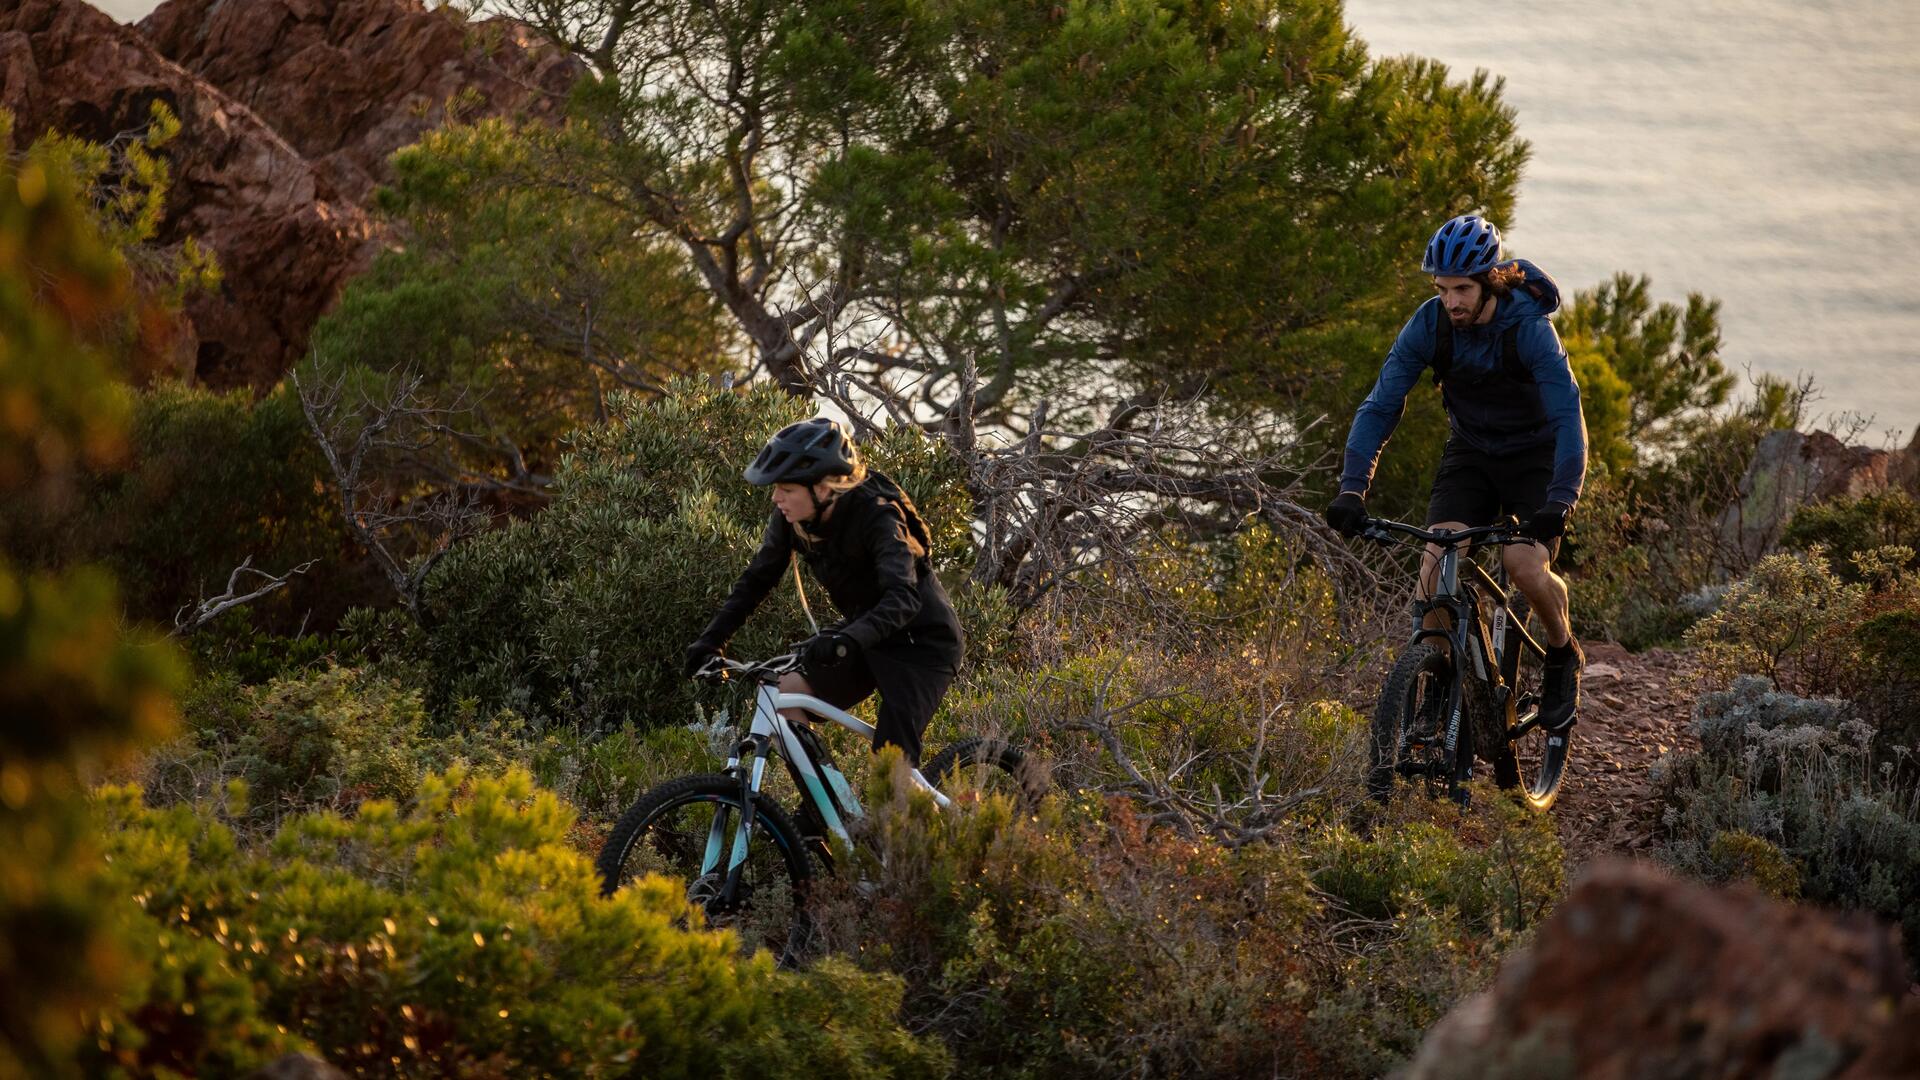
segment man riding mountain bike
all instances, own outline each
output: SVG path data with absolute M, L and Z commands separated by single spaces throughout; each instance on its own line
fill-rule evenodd
M 1476 215 L 1451 219 L 1433 235 L 1424 253 L 1421 272 L 1431 275 L 1437 295 L 1423 303 L 1401 330 L 1369 395 L 1356 412 L 1346 446 L 1340 492 L 1324 511 L 1329 524 L 1346 535 L 1356 535 L 1368 519 L 1365 501 L 1380 453 L 1403 413 L 1407 394 L 1429 366 L 1441 391 L 1450 431 L 1433 484 L 1426 520 L 1429 528 L 1455 530 L 1490 525 L 1514 514 L 1534 543 L 1503 547 L 1504 566 L 1541 621 L 1548 647 L 1542 677 L 1541 723 L 1559 731 L 1573 724 L 1583 656 L 1570 631 L 1567 584 L 1550 567 L 1568 518 L 1578 500 L 1586 468 L 1586 434 L 1579 393 L 1567 356 L 1548 317 L 1560 305 L 1559 291 L 1550 277 L 1526 260 L 1503 261 L 1497 227 Z M 1420 577 L 1421 597 L 1430 596 L 1441 549 L 1428 545 Z
M 964 649 L 958 618 L 931 564 L 931 535 L 911 501 L 892 479 L 867 467 L 843 427 L 831 419 L 816 418 L 787 426 L 773 435 L 743 475 L 750 484 L 770 488 L 774 506 L 760 547 L 705 631 L 686 651 L 686 672 L 690 678 L 723 652 L 730 638 L 776 586 L 797 551 L 848 621 L 814 635 L 802 648 L 803 670 L 780 677 L 780 692 L 811 695 L 844 710 L 879 691 L 874 747 L 898 745 L 909 763 L 918 766 L 924 730 L 957 672 Z

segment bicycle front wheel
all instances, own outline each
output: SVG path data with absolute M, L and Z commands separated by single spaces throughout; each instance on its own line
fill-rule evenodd
M 795 961 L 804 950 L 811 926 L 805 907 L 812 872 L 798 828 L 772 800 L 755 799 L 754 823 L 738 878 L 729 896 L 727 877 L 743 809 L 739 779 L 723 774 L 697 774 L 667 782 L 646 793 L 619 820 L 595 861 L 605 895 L 648 874 L 661 874 L 687 882 L 687 898 L 712 927 L 733 929 L 748 952 L 766 947 L 783 964 Z
M 1434 646 L 1421 642 L 1408 647 L 1400 656 L 1383 687 L 1372 722 L 1369 772 L 1366 786 L 1370 795 L 1383 803 L 1389 798 L 1396 775 L 1424 779 L 1430 795 L 1453 786 L 1454 770 L 1445 748 L 1446 727 L 1454 670 L 1449 658 Z

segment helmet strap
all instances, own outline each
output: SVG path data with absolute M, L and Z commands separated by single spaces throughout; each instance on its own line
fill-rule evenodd
M 822 500 L 818 495 L 816 482 L 807 484 L 807 489 L 813 508 L 813 513 L 805 524 L 816 525 L 822 522 L 825 511 L 833 505 L 838 497 Z

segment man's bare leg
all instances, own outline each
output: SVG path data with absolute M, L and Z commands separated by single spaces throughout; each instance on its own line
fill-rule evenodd
M 1565 581 L 1552 570 L 1548 548 L 1538 543 L 1508 545 L 1503 550 L 1503 560 L 1509 577 L 1527 599 L 1533 611 L 1541 621 L 1547 646 L 1564 647 L 1571 642 L 1568 590 Z
M 1571 635 L 1567 585 L 1564 580 L 1552 571 L 1548 546 L 1536 543 L 1509 545 L 1503 550 L 1503 559 L 1510 578 L 1526 597 L 1540 620 L 1546 641 L 1546 654 L 1542 677 L 1541 721 L 1550 728 L 1557 729 L 1572 722 L 1578 704 L 1580 676 L 1584 658 Z

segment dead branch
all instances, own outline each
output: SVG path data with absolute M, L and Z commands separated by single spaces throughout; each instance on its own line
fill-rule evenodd
M 231 573 L 224 592 L 214 598 L 203 597 L 195 604 L 184 605 L 176 614 L 170 636 L 185 637 L 223 613 L 261 598 L 286 586 L 293 575 L 304 573 L 319 560 L 311 559 L 278 576 L 251 567 L 250 554 Z M 240 583 L 244 574 L 260 579 L 264 582 L 250 592 L 240 593 Z
M 391 380 L 386 394 L 377 398 L 364 392 L 348 404 L 345 374 L 328 377 L 320 367 L 313 383 L 302 380 L 297 371 L 291 375 L 309 427 L 334 477 L 344 520 L 355 538 L 375 559 L 409 613 L 421 620 L 420 592 L 431 569 L 456 541 L 485 527 L 492 515 L 480 506 L 474 485 L 399 492 L 389 490 L 399 466 L 435 460 L 433 452 L 449 438 L 478 439 L 458 434 L 446 421 L 452 410 L 426 402 L 421 392 L 425 378 L 417 373 L 401 372 Z

